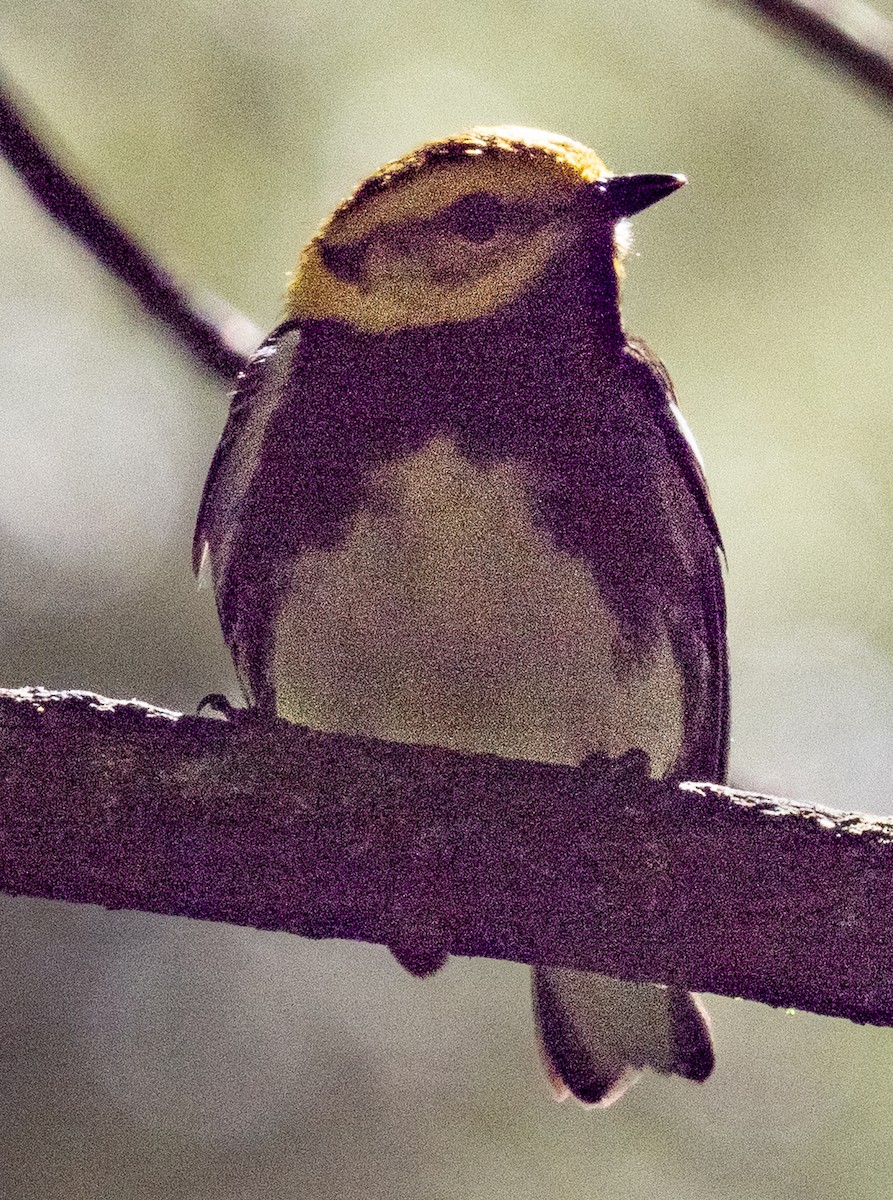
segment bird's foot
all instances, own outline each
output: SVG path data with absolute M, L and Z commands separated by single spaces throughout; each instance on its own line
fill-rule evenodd
M 203 709 L 207 709 L 229 721 L 236 722 L 244 719 L 253 710 L 233 705 L 223 693 L 209 693 L 198 703 L 195 714 L 201 715 Z
M 611 758 L 602 754 L 594 754 L 587 757 L 581 764 L 580 769 L 588 775 L 597 789 L 608 791 L 621 788 L 627 782 L 634 784 L 650 778 L 650 760 L 646 752 L 640 749 L 631 749 L 617 757 Z

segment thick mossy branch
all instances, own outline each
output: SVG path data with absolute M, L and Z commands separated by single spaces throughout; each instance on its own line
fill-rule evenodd
M 94 696 L 32 688 L 0 691 L 0 891 L 215 920 L 318 937 L 337 937 L 596 970 L 632 979 L 648 979 L 883 1024 L 893 1024 L 893 823 L 703 784 L 670 785 L 648 780 L 638 753 L 616 761 L 594 760 L 577 769 L 324 734 L 248 717 L 234 724 Z

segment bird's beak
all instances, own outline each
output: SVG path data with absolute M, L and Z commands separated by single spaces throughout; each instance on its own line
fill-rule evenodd
M 607 211 L 612 222 L 630 217 L 676 191 L 687 182 L 685 176 L 677 174 L 637 174 L 612 177 L 598 181 L 593 187 L 598 193 L 601 207 Z

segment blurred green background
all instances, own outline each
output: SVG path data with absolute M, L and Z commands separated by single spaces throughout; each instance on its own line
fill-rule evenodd
M 697 0 L 426 4 L 416 0 L 152 0 L 2 0 L 0 61 L 33 101 L 92 187 L 168 267 L 271 327 L 300 246 L 331 207 L 366 172 L 422 139 L 479 123 L 526 123 L 559 130 L 593 145 L 616 171 L 685 171 L 691 187 L 639 220 L 626 288 L 626 321 L 665 359 L 704 454 L 727 550 L 733 678 L 733 772 L 736 783 L 846 807 L 893 812 L 893 411 L 891 118 L 827 69 L 796 55 L 734 6 Z M 607 1114 L 551 1103 L 534 1054 L 525 967 L 459 958 L 428 982 L 411 980 L 380 947 L 303 941 L 224 926 L 0 897 L 0 1196 L 5 1200 L 283 1200 L 524 1200 L 617 1197 L 657 1200 L 889 1197 L 893 1175 L 893 1032 L 712 998 L 719 1067 L 704 1088 L 651 1076 Z M 0 530 L 2 683 L 84 687 L 188 710 L 209 690 L 236 690 L 207 590 L 197 591 L 188 566 L 193 513 L 226 408 L 225 389 L 200 375 L 116 283 L 38 211 L 6 168 L 0 172 Z

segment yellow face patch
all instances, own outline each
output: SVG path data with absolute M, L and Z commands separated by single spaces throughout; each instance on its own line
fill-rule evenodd
M 415 252 L 396 249 L 385 235 L 375 240 L 369 248 L 363 282 L 354 284 L 337 279 L 322 263 L 319 244 L 310 245 L 302 260 L 299 275 L 289 295 L 288 316 L 340 319 L 368 333 L 473 319 L 494 310 L 520 294 L 544 270 L 563 240 L 563 231 L 552 224 L 521 240 L 500 239 L 500 246 L 475 246 L 456 236 L 436 235 L 425 249 Z
M 342 320 L 365 332 L 380 332 L 439 323 L 470 320 L 490 312 L 518 296 L 541 274 L 561 246 L 578 234 L 578 224 L 570 214 L 571 200 L 580 187 L 609 174 L 594 153 L 577 142 L 532 130 L 479 130 L 421 148 L 371 177 L 334 214 L 304 252 L 287 298 L 287 316 Z M 506 218 L 488 237 L 468 236 L 448 216 L 468 197 L 492 197 Z M 358 270 L 347 275 L 332 269 L 326 257 L 344 248 L 357 256 Z

